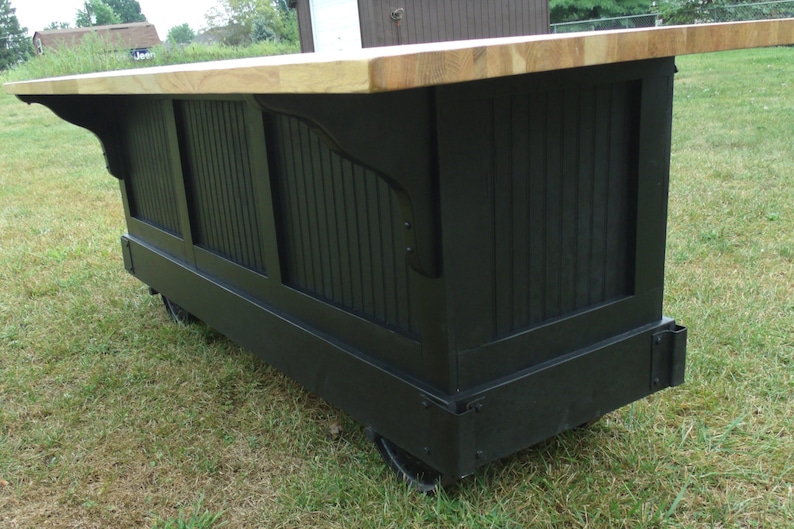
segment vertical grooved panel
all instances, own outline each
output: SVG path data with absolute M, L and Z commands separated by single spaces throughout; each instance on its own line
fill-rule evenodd
M 192 225 L 194 244 L 217 254 L 248 269 L 262 274 L 266 273 L 263 245 L 260 229 L 260 218 L 254 179 L 264 177 L 254 174 L 249 154 L 245 103 L 233 101 L 191 101 L 179 101 L 177 117 L 182 145 L 184 173 Z
M 546 177 L 533 177 L 529 175 L 545 175 L 547 171 L 546 146 L 548 139 L 546 134 L 547 106 L 546 94 L 540 94 L 528 104 L 532 111 L 529 122 L 537 125 L 530 128 L 528 137 L 530 158 L 529 173 L 525 174 L 528 181 L 527 220 L 524 224 L 525 233 L 527 234 L 526 251 L 530 257 L 530 265 L 526 271 L 529 275 L 529 288 L 526 299 L 528 305 L 527 320 L 516 322 L 517 328 L 530 322 L 542 321 L 546 302 L 545 298 L 546 270 L 545 264 L 546 256 L 546 232 L 545 228 L 546 208 Z M 524 129 L 526 123 L 519 123 L 517 138 L 526 133 Z M 517 299 L 515 304 L 522 304 L 525 300 Z
M 502 334 L 518 326 L 529 319 L 529 303 L 522 302 L 529 297 L 530 281 L 528 271 L 530 267 L 529 244 L 516 246 L 512 252 L 512 269 L 511 280 L 513 285 L 511 311 L 512 319 L 501 324 L 507 328 L 499 328 L 497 333 Z M 528 228 L 529 217 L 525 210 L 529 202 L 529 183 L 527 178 L 516 178 L 512 180 L 510 211 L 510 221 L 511 239 L 515 237 L 516 232 L 522 231 L 529 233 Z M 510 135 L 511 141 L 517 135 L 521 134 L 521 123 L 530 119 L 530 106 L 527 98 L 512 98 L 511 115 L 515 115 L 516 119 L 511 120 Z M 529 174 L 530 149 L 510 149 L 511 174 Z
M 607 86 L 591 85 L 460 99 L 442 110 L 442 120 L 450 136 L 443 138 L 442 211 L 445 233 L 445 267 L 456 312 L 456 349 L 465 352 L 491 342 L 634 294 L 636 245 L 639 132 L 640 82 L 630 81 Z M 464 128 L 471 122 L 477 127 Z
M 546 279 L 545 292 L 545 303 L 542 308 L 543 320 L 560 314 L 560 291 L 561 257 L 563 249 L 562 242 L 561 225 L 563 213 L 561 206 L 562 180 L 562 126 L 561 117 L 563 112 L 561 92 L 551 92 L 549 96 L 547 103 L 551 110 L 547 114 L 546 126 L 547 146 L 546 159 L 545 206 L 546 216 L 543 220 L 546 259 L 544 265 L 545 269 L 544 274 Z M 521 245 L 522 240 L 512 241 Z
M 636 213 L 632 206 L 636 191 L 637 161 L 633 158 L 638 135 L 639 87 L 635 82 L 607 87 L 581 88 L 518 96 L 502 96 L 491 100 L 491 201 L 493 235 L 492 277 L 482 285 L 494 290 L 492 311 L 493 339 L 612 300 L 632 294 Z
M 593 233 L 594 192 L 593 171 L 595 155 L 595 127 L 580 132 L 577 148 L 578 165 L 575 169 L 577 171 L 578 191 L 575 208 L 576 212 L 576 241 L 587 241 L 592 239 Z M 592 255 L 591 245 L 583 244 L 577 244 L 576 251 L 576 268 L 575 272 L 576 282 L 573 294 L 573 301 L 575 306 L 588 306 L 590 302 L 591 276 L 590 272 Z M 585 123 L 593 123 L 595 118 L 595 91 L 592 90 L 582 94 L 578 107 L 581 121 Z
M 396 195 L 384 180 L 371 171 L 341 156 L 330 149 L 310 127 L 291 117 L 277 115 L 272 117 L 269 128 L 272 140 L 270 161 L 277 187 L 276 197 L 282 253 L 282 273 L 284 282 L 292 287 L 382 325 L 398 330 L 407 335 L 418 335 L 416 316 L 411 309 L 409 275 L 404 253 L 401 217 Z
M 162 102 L 137 100 L 129 102 L 122 143 L 126 148 L 126 176 L 125 180 L 130 204 L 131 216 L 175 234 L 182 234 L 179 227 L 178 214 L 170 156 L 172 146 L 168 140 L 165 114 L 167 107 Z

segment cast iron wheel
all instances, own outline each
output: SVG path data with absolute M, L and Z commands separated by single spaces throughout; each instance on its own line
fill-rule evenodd
M 447 480 L 438 472 L 400 448 L 384 437 L 377 435 L 373 441 L 389 468 L 397 474 L 398 478 L 416 490 L 428 494 L 432 494 L 440 488 L 451 484 L 453 480 Z
M 170 318 L 180 325 L 186 326 L 197 321 L 196 317 L 180 306 L 165 296 L 161 294 L 161 297 L 166 311 Z

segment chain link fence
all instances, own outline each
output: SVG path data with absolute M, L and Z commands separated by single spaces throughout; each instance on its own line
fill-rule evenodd
M 558 33 L 651 27 L 662 25 L 690 24 L 785 18 L 794 18 L 794 0 L 783 0 L 767 2 L 729 5 L 725 4 L 694 5 L 701 2 L 689 1 L 682 4 L 674 4 L 670 3 L 663 5 L 658 13 L 572 22 L 551 24 L 551 33 Z
M 662 23 L 666 25 L 706 23 L 785 18 L 794 17 L 794 0 L 784 0 L 767 2 L 739 4 L 723 4 L 693 5 L 689 2 L 683 6 L 663 9 L 661 13 Z
M 551 33 L 557 33 L 589 31 L 651 27 L 656 26 L 659 18 L 659 14 L 646 14 L 639 15 L 591 20 L 551 24 Z

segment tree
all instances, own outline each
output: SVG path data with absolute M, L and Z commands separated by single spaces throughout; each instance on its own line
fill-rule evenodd
M 295 17 L 285 2 L 278 1 L 275 5 L 271 0 L 219 0 L 219 4 L 207 13 L 206 18 L 210 32 L 224 35 L 224 43 L 232 45 L 239 45 L 250 44 L 253 40 L 267 35 L 271 33 L 274 40 L 287 40 L 293 38 L 298 34 L 296 30 L 293 36 L 289 30 L 289 16 Z M 257 31 L 254 33 L 254 25 L 256 21 Z
M 63 22 L 55 21 L 50 23 L 43 29 L 46 30 L 53 30 L 70 29 L 71 25 L 67 22 Z
M 217 6 L 210 10 L 206 16 L 208 27 L 212 30 L 223 30 L 224 38 L 224 43 L 231 45 L 243 45 L 251 43 L 254 20 L 260 20 L 259 24 L 264 24 L 272 26 L 277 14 L 270 0 L 220 0 Z
M 787 18 L 794 15 L 794 9 L 786 2 L 761 2 L 750 4 L 745 0 L 663 0 L 659 5 L 659 11 L 662 17 L 663 23 L 667 25 L 733 21 L 744 20 L 780 18 Z
M 251 39 L 254 42 L 258 42 L 270 40 L 275 40 L 276 36 L 276 32 L 270 25 L 271 21 L 265 18 L 261 17 L 253 20 L 252 24 Z
M 712 21 L 701 19 L 705 10 L 713 3 L 712 0 L 672 0 L 668 1 L 664 1 L 660 3 L 660 13 L 665 24 L 671 25 L 674 24 L 689 24 L 707 22 Z
M 299 42 L 299 34 L 296 10 L 289 7 L 289 0 L 275 0 L 275 4 L 280 20 L 281 25 L 277 29 L 281 39 L 290 42 Z
M 122 23 L 130 23 L 146 21 L 146 17 L 142 14 L 140 5 L 137 0 L 103 0 L 103 2 L 111 8 L 119 17 Z
M 652 0 L 550 0 L 549 6 L 551 23 L 556 23 L 631 15 L 650 13 Z
M 177 44 L 188 44 L 195 38 L 195 34 L 194 30 L 190 28 L 189 24 L 185 23 L 180 25 L 172 27 L 168 32 L 167 39 L 170 42 Z
M 84 9 L 77 11 L 76 22 L 76 27 L 87 27 L 105 25 L 117 24 L 121 23 L 121 19 L 117 13 L 108 5 L 102 0 L 86 0 L 84 4 Z
M 30 41 L 27 36 L 27 28 L 21 27 L 15 14 L 16 10 L 10 6 L 10 0 L 0 0 L 0 70 L 4 70 L 29 57 L 32 50 Z

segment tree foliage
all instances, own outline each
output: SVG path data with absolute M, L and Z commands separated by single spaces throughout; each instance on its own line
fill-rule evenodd
M 195 32 L 187 23 L 186 23 L 172 27 L 168 32 L 167 39 L 170 42 L 177 44 L 189 44 L 195 37 Z
M 55 30 L 70 29 L 71 27 L 70 23 L 66 22 L 54 21 L 48 24 L 48 25 L 44 27 L 44 30 Z
M 275 0 L 275 6 L 280 15 L 280 20 L 282 24 L 279 29 L 280 35 L 280 39 L 289 42 L 299 42 L 299 34 L 296 10 L 289 7 L 289 0 Z
M 137 0 L 101 0 L 107 5 L 118 15 L 122 23 L 130 23 L 146 21 L 146 17 L 142 14 L 140 5 Z
M 108 5 L 102 0 L 86 0 L 83 9 L 77 11 L 76 18 L 76 27 L 86 27 L 106 25 L 117 24 L 121 23 L 122 21 L 118 14 Z
M 549 6 L 551 23 L 556 23 L 614 17 L 647 13 L 651 12 L 652 0 L 550 0 Z
M 285 0 L 278 0 L 274 3 L 270 0 L 219 0 L 218 5 L 207 13 L 206 17 L 209 31 L 223 36 L 224 43 L 231 45 L 244 45 L 262 40 L 293 41 L 297 39 L 297 24 L 294 11 L 289 8 Z
M 272 40 L 276 40 L 276 31 L 271 27 L 269 19 L 264 18 L 255 18 L 252 23 L 251 40 L 254 42 L 259 42 Z
M 142 22 L 147 18 L 142 14 L 140 5 L 137 0 L 85 0 L 83 9 L 77 11 L 76 22 L 76 27 L 84 27 L 125 23 Z
M 664 0 L 659 4 L 659 9 L 663 22 L 668 25 L 739 21 L 744 20 L 757 20 L 783 18 L 789 18 L 794 16 L 794 8 L 790 2 L 758 2 L 750 3 L 746 0 Z
M 31 43 L 27 36 L 27 29 L 20 26 L 15 13 L 17 11 L 10 4 L 10 0 L 0 0 L 0 70 L 5 70 L 30 56 L 31 50 Z

